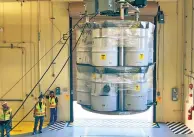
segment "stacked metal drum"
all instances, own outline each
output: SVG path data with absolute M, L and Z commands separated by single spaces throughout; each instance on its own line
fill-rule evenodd
M 79 43 L 77 50 L 77 66 L 78 70 L 77 77 L 77 100 L 79 104 L 86 106 L 92 110 L 101 112 L 140 111 L 144 111 L 148 109 L 148 104 L 153 102 L 153 41 L 153 37 L 154 25 L 149 22 L 123 21 L 105 21 L 97 23 L 90 23 L 84 32 Z M 83 29 L 79 29 L 76 34 L 78 38 L 82 30 Z
M 78 45 L 76 49 L 77 51 L 77 61 L 75 61 L 79 64 L 83 64 L 79 67 L 77 64 L 77 86 L 76 90 L 77 94 L 77 102 L 80 104 L 88 106 L 91 104 L 91 76 L 93 72 L 93 68 L 91 67 L 83 66 L 86 65 L 90 65 L 92 62 L 92 55 L 91 51 L 92 47 L 92 29 L 90 25 L 87 25 L 85 28 L 83 33 L 82 34 L 83 26 L 84 28 L 85 24 L 80 24 L 80 30 L 79 28 L 76 32 L 76 41 L 78 41 Z M 79 38 L 80 36 L 80 40 Z

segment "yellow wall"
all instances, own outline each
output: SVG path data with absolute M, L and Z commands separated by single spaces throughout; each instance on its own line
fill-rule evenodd
M 193 29 L 194 25 L 193 20 L 194 18 L 193 13 L 194 1 L 192 4 L 192 0 L 187 0 L 186 2 L 185 0 L 185 5 L 184 10 L 185 8 L 185 13 L 184 32 L 185 36 L 184 51 L 183 51 L 185 55 L 184 62 L 183 66 L 184 66 L 185 69 L 184 74 L 184 84 L 185 96 L 184 94 L 185 100 L 185 122 L 187 126 L 194 130 L 194 115 L 192 119 L 193 120 L 188 120 L 188 110 L 192 107 L 194 103 L 193 102 L 193 97 L 189 97 L 189 94 L 193 94 L 193 90 L 190 90 L 189 88 L 189 84 L 194 84 L 194 83 L 193 79 L 187 76 L 188 75 L 194 77 L 194 55 L 192 51 L 194 47 L 193 40 Z M 191 55 L 192 53 L 192 57 Z
M 157 61 L 157 91 L 159 91 L 161 95 L 162 99 L 162 100 L 157 106 L 157 121 L 166 122 L 171 122 L 182 121 L 183 114 L 182 111 L 182 106 L 183 104 L 181 95 L 183 91 L 182 88 L 182 65 L 183 33 L 183 26 L 182 22 L 183 16 L 183 3 L 182 5 L 183 0 L 179 0 L 178 2 L 159 2 L 160 7 L 161 5 L 161 10 L 163 10 L 165 15 L 165 24 L 158 24 L 158 28 L 157 49 L 158 47 L 157 56 L 158 60 Z M 179 101 L 172 101 L 171 98 L 171 89 L 175 87 L 178 88 L 179 96 Z
M 40 55 L 40 59 L 52 46 L 52 26 L 51 22 L 52 12 L 52 2 L 40 2 L 40 6 L 37 2 L 26 2 L 22 5 L 18 2 L 0 2 L 0 27 L 3 27 L 4 31 L 0 33 L 0 46 L 10 46 L 10 42 L 14 44 L 14 46 L 18 46 L 23 47 L 23 54 L 21 49 L 0 48 L 0 78 L 0 94 L 1 96 L 27 72 L 38 60 L 38 55 Z M 69 5 L 66 3 L 53 3 L 54 26 L 53 32 L 54 38 L 54 44 L 62 37 L 62 34 L 67 32 L 69 28 L 69 17 L 67 9 Z M 30 71 L 27 75 L 22 81 L 5 96 L 4 99 L 24 99 L 39 79 L 38 64 L 32 71 Z M 57 74 L 67 58 L 69 53 L 69 43 L 67 43 L 65 48 L 62 51 L 58 58 L 55 62 L 54 68 L 52 67 L 45 76 L 41 83 L 41 89 L 44 93 L 50 84 L 54 78 L 52 75 L 54 70 L 55 76 Z M 61 87 L 62 92 L 65 88 L 69 89 L 69 63 L 67 65 L 58 79 L 51 88 L 52 89 L 58 86 Z M 15 120 L 20 120 L 33 106 L 35 101 L 35 97 L 39 97 L 39 88 L 35 88 L 37 89 L 33 93 L 34 97 L 30 96 L 28 100 L 16 116 Z M 41 75 L 42 75 L 50 63 L 52 59 L 52 51 L 42 59 L 40 64 L 41 68 Z M 60 105 L 63 104 L 66 110 L 63 111 L 65 112 L 64 116 L 60 116 L 60 120 L 69 120 L 69 102 L 64 99 L 64 98 L 59 97 L 63 100 Z M 40 54 L 38 54 L 38 19 L 40 16 Z M 14 111 L 18 108 L 21 102 L 8 102 Z M 55 56 L 63 44 L 62 45 L 63 41 L 56 45 L 53 51 L 53 55 Z M 26 118 L 26 121 L 33 120 L 32 115 Z
M 165 15 L 165 24 L 158 25 L 158 51 L 157 80 L 157 91 L 161 92 L 162 100 L 157 106 L 157 120 L 162 122 L 173 121 L 181 121 L 183 116 L 182 109 L 183 103 L 181 99 L 182 89 L 182 66 L 183 36 L 183 26 L 182 22 L 183 16 L 182 9 L 183 11 L 183 0 L 179 0 L 178 2 L 161 2 L 159 3 Z M 0 3 L 0 26 L 4 26 L 4 33 L 0 32 L 0 46 L 9 46 L 9 44 L 4 44 L 1 42 L 5 40 L 8 42 L 19 42 L 23 41 L 28 42 L 32 41 L 34 44 L 27 43 L 18 45 L 19 46 L 25 47 L 25 51 L 23 55 L 19 49 L 0 49 L 0 65 L 2 66 L 0 72 L 1 77 L 0 88 L 0 95 L 7 91 L 25 72 L 38 60 L 37 29 L 37 2 L 25 2 L 21 8 L 20 3 Z M 51 14 L 50 2 L 41 2 L 41 34 L 40 49 L 41 57 L 51 46 L 51 23 L 49 19 Z M 38 79 L 38 66 L 29 73 L 25 80 L 21 83 L 8 94 L 5 98 L 13 97 L 14 98 L 24 98 L 26 93 L 28 93 Z M 66 32 L 69 27 L 68 23 L 67 4 L 63 3 L 54 3 L 54 11 L 55 23 L 62 33 Z M 67 87 L 69 90 L 69 77 L 68 68 L 66 67 L 62 74 L 53 87 L 60 86 L 62 89 Z M 68 48 L 65 49 L 56 63 L 55 71 L 58 72 L 68 54 Z M 53 78 L 51 69 L 41 84 L 42 91 L 46 90 Z M 51 52 L 41 61 L 42 74 L 51 61 Z M 179 101 L 175 102 L 171 101 L 171 88 L 177 87 L 179 91 Z M 31 96 L 30 99 L 23 109 L 18 117 L 22 117 L 33 105 L 30 101 L 34 100 Z M 65 108 L 65 119 L 69 120 L 69 102 L 64 100 Z M 59 31 L 55 28 L 54 30 L 55 42 L 59 39 Z M 20 103 L 16 102 L 10 104 L 16 109 Z M 59 43 L 54 50 L 55 56 L 58 49 L 62 46 Z M 34 94 L 37 98 L 38 95 L 38 90 L 37 88 Z M 31 120 L 33 116 L 29 116 L 26 120 Z M 23 65 L 21 64 L 23 59 Z

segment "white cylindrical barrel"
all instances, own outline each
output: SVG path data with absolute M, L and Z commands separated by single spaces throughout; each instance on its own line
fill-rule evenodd
M 100 37 L 101 38 L 97 38 L 93 39 L 92 52 L 92 64 L 95 66 L 117 66 L 118 64 L 118 40 L 114 38 Z
M 97 96 L 102 96 L 100 95 L 105 96 L 117 96 L 117 88 L 114 84 L 110 85 L 112 84 L 107 84 L 103 83 L 93 82 L 92 85 L 92 93 L 90 94 Z
M 91 80 L 90 82 L 91 78 L 91 73 L 79 73 L 78 71 L 77 76 L 77 89 L 76 87 L 77 95 L 77 101 L 79 104 L 86 105 L 90 105 L 91 103 Z
M 135 38 L 130 38 L 133 40 L 127 39 L 129 40 L 125 39 L 124 42 L 125 47 L 124 54 L 124 62 L 125 66 L 147 66 L 148 64 L 148 42 L 147 42 L 148 40 L 144 38 L 139 38 L 133 37 Z
M 149 81 L 148 82 L 148 103 L 153 103 L 153 79 Z
M 148 103 L 153 103 L 153 89 L 154 91 L 153 86 L 153 77 L 154 65 L 150 65 L 152 66 L 149 66 L 148 70 L 145 76 L 147 80 L 148 86 Z
M 153 41 L 152 35 L 148 29 L 143 29 L 139 28 L 135 29 L 131 28 L 132 29 L 126 28 L 122 28 L 123 30 L 123 38 L 121 38 L 121 41 L 123 41 L 120 46 L 124 46 L 125 48 L 125 59 L 124 57 L 125 66 L 147 66 L 149 62 L 149 57 L 152 57 L 150 56 L 149 55 L 150 52 L 149 52 L 151 41 Z
M 148 91 L 148 87 L 147 82 L 142 83 L 124 84 L 124 90 L 123 88 L 124 92 L 124 104 L 125 110 L 134 111 L 139 111 L 146 110 L 147 108 L 147 101 Z
M 100 111 L 105 111 L 109 112 L 112 111 L 116 111 L 118 109 L 117 102 L 117 97 L 115 96 L 93 96 L 92 94 L 91 99 L 91 107 L 93 110 Z
M 118 38 L 120 35 L 120 28 L 116 27 L 110 27 L 106 28 L 98 28 L 93 30 L 92 32 L 92 36 L 93 38 L 100 37 L 113 37 Z
M 77 103 L 79 104 L 88 106 L 91 105 L 91 95 L 89 93 L 85 92 L 81 92 L 77 90 Z
M 91 106 L 93 110 L 100 111 L 113 111 L 117 110 L 118 103 L 117 105 L 118 91 L 117 93 L 118 89 L 117 84 L 110 83 L 116 81 L 117 77 L 116 75 L 108 74 L 102 74 L 94 73 L 92 79 L 92 83 L 91 100 Z
M 118 96 L 118 85 L 115 83 L 112 82 L 116 81 L 118 76 L 113 74 L 102 74 L 94 73 L 92 77 L 92 88 L 91 95 L 98 96 Z
M 132 111 L 143 111 L 147 109 L 147 94 L 125 94 L 125 101 L 124 106 L 125 110 Z
M 153 58 L 154 52 L 154 43 L 153 39 L 149 39 L 149 49 L 148 53 L 149 55 L 148 59 L 150 64 L 154 63 L 154 56 Z
M 83 48 L 84 47 L 79 48 L 78 46 L 77 51 L 77 63 L 80 64 L 91 64 L 92 62 L 92 58 L 91 47 L 87 47 Z
M 78 47 L 89 47 L 87 46 L 92 44 L 92 30 L 90 28 L 86 28 L 82 34 L 83 29 L 82 31 L 82 29 L 77 29 L 76 32 L 76 40 L 77 42 L 79 38 Z

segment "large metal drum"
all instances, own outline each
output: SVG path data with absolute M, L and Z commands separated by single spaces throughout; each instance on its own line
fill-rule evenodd
M 124 62 L 125 66 L 147 66 L 149 62 L 149 46 L 150 42 L 152 39 L 150 31 L 148 29 L 136 28 L 137 29 L 129 28 L 122 28 L 123 30 L 123 36 L 120 41 L 120 46 L 126 47 L 125 48 Z
M 76 42 L 77 40 L 78 41 L 78 45 L 80 47 L 89 47 L 87 46 L 92 44 L 92 30 L 88 28 L 86 28 L 83 33 L 82 32 L 82 29 L 80 29 L 76 30 Z M 81 34 L 81 33 L 83 34 L 81 35 Z M 80 35 L 82 36 L 80 37 L 80 36 Z M 80 38 L 80 40 L 79 38 L 79 36 Z M 79 40 L 79 42 L 78 40 L 78 38 Z
M 90 105 L 91 103 L 91 98 L 90 100 L 91 96 L 91 73 L 79 73 L 78 71 L 77 76 L 77 89 L 76 87 L 77 93 L 77 101 L 79 104 L 86 105 Z
M 92 62 L 92 58 L 91 47 L 85 47 L 87 48 L 80 47 L 82 48 L 77 48 L 77 63 L 82 64 L 91 64 Z
M 106 112 L 116 111 L 118 106 L 117 105 L 117 97 L 113 96 L 93 96 L 92 94 L 91 99 L 91 107 L 93 110 L 100 111 L 108 111 Z
M 83 92 L 77 91 L 77 103 L 79 104 L 88 106 L 91 105 L 91 94 L 90 96 L 89 92 Z
M 91 101 L 91 107 L 93 110 L 100 111 L 116 111 L 117 109 L 117 102 L 118 94 L 117 90 L 118 90 L 117 84 L 110 83 L 112 82 L 110 81 L 114 82 L 115 81 L 117 77 L 116 75 L 103 74 L 99 74 L 95 73 L 97 74 L 93 74 L 92 80 L 92 84 Z
M 83 33 L 82 33 L 82 29 L 79 29 L 76 31 L 76 42 L 79 38 L 80 36 L 81 35 L 81 37 L 78 43 L 78 45 L 76 49 L 77 49 L 77 63 L 79 63 L 79 64 L 91 64 L 91 58 L 92 58 L 92 54 L 91 53 L 92 36 L 91 36 L 92 35 L 92 30 L 90 28 L 86 28 Z M 81 35 L 81 33 L 83 34 Z
M 153 75 L 154 65 L 150 65 L 152 66 L 149 66 L 148 70 L 145 76 L 147 80 L 148 86 L 148 103 L 153 103 Z
M 149 48 L 148 55 L 149 53 L 148 57 L 149 55 L 148 59 L 150 64 L 152 64 L 154 62 L 153 58 L 154 50 L 154 46 L 153 39 L 150 38 L 149 41 Z
M 148 64 L 148 42 L 147 42 L 148 40 L 144 38 L 130 38 L 134 40 L 126 40 L 125 39 L 124 44 L 126 48 L 124 50 L 124 62 L 125 66 L 147 66 Z
M 125 51 L 125 60 L 124 62 L 125 66 L 147 66 L 148 64 L 148 52 L 147 50 L 137 51 L 131 50 L 130 48 L 126 48 Z
M 92 36 L 93 38 L 100 37 L 113 37 L 118 38 L 120 35 L 120 28 L 116 27 L 110 27 L 106 28 L 98 28 L 93 30 L 92 32 Z
M 143 111 L 147 109 L 147 94 L 125 94 L 124 109 L 130 111 Z
M 117 86 L 116 84 L 106 83 L 96 82 L 92 82 L 92 90 L 91 95 L 98 96 L 117 96 Z
M 97 66 L 117 66 L 118 64 L 118 40 L 114 38 L 101 37 L 99 38 L 95 38 L 93 39 L 92 52 L 92 65 Z
M 123 87 L 124 95 L 124 108 L 125 110 L 134 111 L 139 111 L 146 110 L 147 108 L 147 101 L 148 91 L 147 82 L 142 83 L 126 84 L 125 83 Z
M 153 79 L 151 80 L 149 80 L 148 83 L 148 103 L 153 103 Z
M 148 52 L 149 56 L 148 54 L 148 60 L 149 64 L 152 64 L 154 62 L 153 57 L 154 50 L 151 48 L 149 48 L 149 54 Z

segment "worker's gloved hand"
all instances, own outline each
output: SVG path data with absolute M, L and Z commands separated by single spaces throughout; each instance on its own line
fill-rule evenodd
M 33 114 L 34 119 L 35 118 L 35 114 Z
M 5 124 L 8 126 L 9 126 L 10 130 L 12 127 L 12 121 L 7 121 L 9 122 Z
M 9 127 L 10 125 L 10 130 L 12 127 L 12 122 L 10 122 Z

